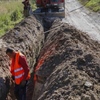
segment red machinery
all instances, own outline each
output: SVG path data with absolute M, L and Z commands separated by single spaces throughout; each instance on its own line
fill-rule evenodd
M 38 8 L 36 8 L 38 9 L 34 12 L 38 14 L 43 14 L 45 11 L 46 15 L 51 16 L 61 17 L 65 17 L 65 0 L 36 0 L 36 4 Z
M 36 0 L 37 7 L 48 7 L 56 5 L 54 4 L 58 5 L 65 2 L 63 1 L 65 0 Z

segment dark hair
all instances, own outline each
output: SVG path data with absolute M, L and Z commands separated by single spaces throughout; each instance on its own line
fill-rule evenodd
M 9 53 L 13 53 L 14 51 L 15 50 L 11 48 L 7 48 L 6 53 L 6 54 Z

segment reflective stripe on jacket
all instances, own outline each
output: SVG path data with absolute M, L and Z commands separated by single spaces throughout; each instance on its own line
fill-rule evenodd
M 11 71 L 10 69 L 12 75 L 13 75 L 15 79 L 15 83 L 18 84 L 20 84 L 24 78 L 25 71 L 24 71 L 23 67 L 20 66 L 19 61 L 19 56 L 22 56 L 20 55 L 24 56 L 22 54 L 18 52 L 17 52 L 15 57 L 16 58 L 12 59 L 11 67 Z M 29 73 L 26 80 L 30 78 L 30 74 Z

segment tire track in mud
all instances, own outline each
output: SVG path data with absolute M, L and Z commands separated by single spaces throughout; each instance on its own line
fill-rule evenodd
M 91 12 L 86 9 L 76 0 L 71 0 L 69 3 L 69 0 L 67 0 L 65 1 L 66 9 L 66 17 L 67 18 L 63 19 L 63 22 L 69 23 L 71 25 L 82 31 L 87 33 L 92 39 L 100 42 L 100 17 L 99 19 L 100 15 L 100 14 L 95 13 Z

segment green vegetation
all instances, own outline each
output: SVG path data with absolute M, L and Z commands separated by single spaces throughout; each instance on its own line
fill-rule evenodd
M 36 5 L 35 1 L 37 0 L 30 0 L 31 6 L 33 10 L 36 9 Z
M 79 0 L 81 3 L 87 7 L 92 10 L 96 12 L 100 11 L 100 0 Z M 87 5 L 85 5 L 85 4 L 86 4 Z
M 15 24 L 21 21 L 23 16 L 22 15 L 22 8 L 23 10 L 22 6 L 21 1 L 1 1 L 0 4 L 0 36 L 4 34 L 5 32 L 14 27 Z
M 23 7 L 22 0 L 8 0 L 10 1 L 5 0 L 1 0 L 0 3 L 0 36 L 4 34 L 5 32 L 9 30 L 15 26 L 15 24 L 19 23 L 23 18 Z M 31 3 L 33 9 L 37 8 L 36 7 L 35 4 Z

